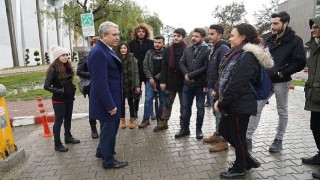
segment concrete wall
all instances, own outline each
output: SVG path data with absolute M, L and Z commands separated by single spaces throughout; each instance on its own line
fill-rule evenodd
M 289 0 L 279 5 L 278 11 L 284 11 L 288 12 L 291 18 L 289 26 L 291 26 L 296 33 L 296 34 L 300 36 L 304 42 L 305 44 L 310 38 L 310 30 L 308 22 L 309 22 L 309 19 L 315 17 L 316 13 L 316 1 L 318 0 L 302 0 L 304 1 L 298 0 Z

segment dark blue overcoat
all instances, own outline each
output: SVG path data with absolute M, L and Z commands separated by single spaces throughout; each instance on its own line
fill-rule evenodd
M 88 56 L 88 68 L 89 70 L 91 83 L 90 87 L 89 110 L 89 116 L 92 118 L 97 119 L 101 121 L 109 121 L 120 120 L 121 115 L 122 91 L 122 65 L 121 61 L 115 53 L 105 44 L 99 40 L 96 44 L 91 50 Z M 116 107 L 117 109 L 117 113 L 111 116 L 110 111 Z

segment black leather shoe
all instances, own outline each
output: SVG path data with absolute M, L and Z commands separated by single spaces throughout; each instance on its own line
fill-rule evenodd
M 123 162 L 117 161 L 111 165 L 104 165 L 103 168 L 106 169 L 117 169 L 122 168 L 128 166 L 128 162 Z
M 203 139 L 203 135 L 202 131 L 197 131 L 196 134 L 196 139 Z
M 229 179 L 238 179 L 245 178 L 246 173 L 242 165 L 238 164 L 232 164 L 234 165 L 230 168 L 229 168 L 227 172 L 224 172 L 220 173 L 220 177 L 222 178 Z
M 175 134 L 175 138 L 179 138 L 190 135 L 190 130 L 181 129 L 180 131 Z
M 306 164 L 315 165 L 320 164 L 320 153 L 319 155 L 320 152 L 317 152 L 319 153 L 314 156 L 309 158 L 302 158 L 302 162 Z
M 259 168 L 261 165 L 261 163 L 257 160 L 254 158 L 248 153 L 248 155 L 246 159 L 247 165 L 246 164 L 246 169 L 249 170 L 253 168 Z
M 76 144 L 80 143 L 80 140 L 76 139 L 71 136 L 72 137 L 69 137 L 65 138 L 65 143 L 68 144 Z
M 312 174 L 313 178 L 318 179 L 320 179 L 320 173 L 317 173 L 313 172 Z
M 68 150 L 69 149 L 61 144 L 58 145 L 55 145 L 55 151 L 63 152 L 67 152 Z

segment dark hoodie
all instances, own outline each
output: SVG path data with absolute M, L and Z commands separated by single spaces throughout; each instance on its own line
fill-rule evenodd
M 290 28 L 292 27 L 287 27 L 285 31 L 283 36 L 278 39 L 276 35 L 272 35 L 271 37 L 267 39 L 266 44 L 274 60 L 274 67 L 268 70 L 267 71 L 273 83 L 286 82 L 292 80 L 291 75 L 302 70 L 306 64 L 306 58 L 302 39 L 298 36 L 294 34 L 296 33 Z M 283 77 L 278 76 L 278 72 L 282 72 L 281 73 Z
M 207 87 L 210 88 L 214 89 L 214 87 L 219 77 L 219 65 L 224 56 L 228 53 L 230 49 L 226 42 L 222 40 L 221 40 L 215 44 L 211 49 L 209 56 L 208 62 L 207 77 Z

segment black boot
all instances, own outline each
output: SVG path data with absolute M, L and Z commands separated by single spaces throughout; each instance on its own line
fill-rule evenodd
M 235 163 L 234 163 L 232 167 L 227 170 L 229 171 L 220 173 L 220 177 L 222 178 L 229 179 L 239 179 L 244 178 L 246 174 L 245 171 L 243 164 Z
M 80 143 L 80 140 L 76 139 L 71 135 L 67 136 L 65 136 L 65 143 L 68 144 L 76 144 Z
M 248 155 L 246 159 L 246 164 L 247 162 L 246 167 L 246 169 L 249 170 L 253 168 L 257 168 L 261 166 L 261 163 L 258 161 L 248 153 Z
M 97 131 L 96 124 L 89 125 L 91 126 L 91 135 L 93 139 L 95 139 L 99 137 L 99 135 Z
M 61 141 L 54 141 L 55 145 L 55 151 L 63 152 L 67 152 L 68 150 L 68 148 L 64 146 L 63 145 Z

